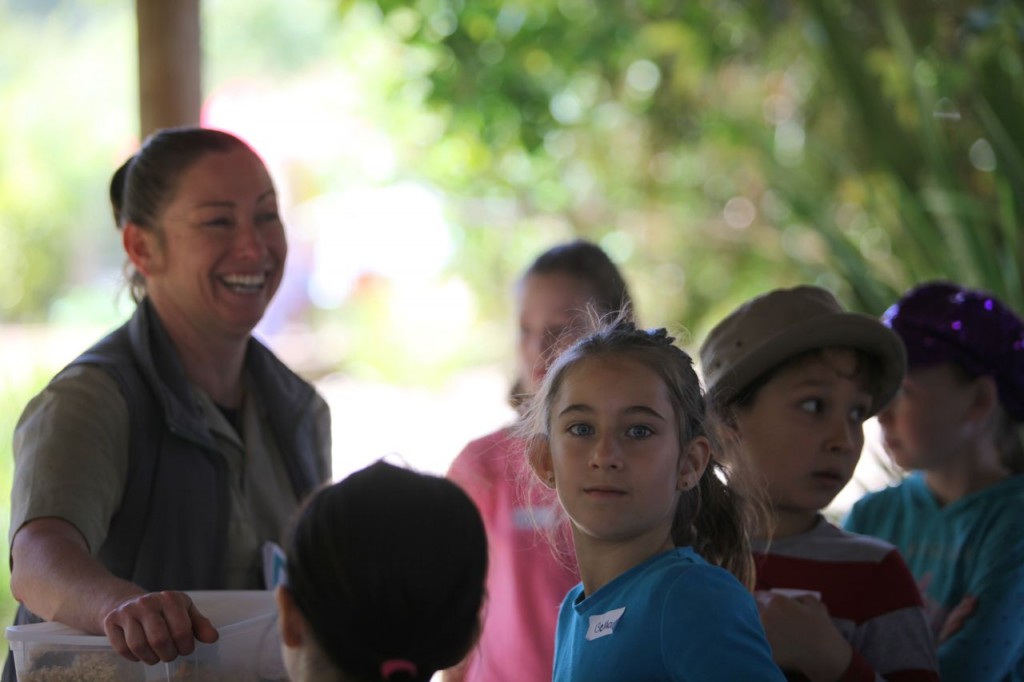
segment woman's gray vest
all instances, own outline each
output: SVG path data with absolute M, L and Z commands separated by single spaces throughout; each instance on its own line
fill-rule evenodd
M 226 464 L 215 446 L 172 343 L 148 301 L 142 301 L 131 319 L 73 361 L 68 367 L 85 364 L 101 367 L 116 379 L 128 406 L 130 428 L 128 476 L 121 506 L 111 521 L 108 536 L 96 556 L 111 573 L 149 590 L 224 590 L 224 558 L 229 518 L 229 493 Z M 329 460 L 330 444 L 319 435 L 312 406 L 317 397 L 312 386 L 293 373 L 256 339 L 250 339 L 245 362 L 250 391 L 258 391 L 296 496 L 301 499 L 330 476 L 321 463 Z M 20 606 L 15 624 L 38 622 L 39 618 Z M 13 657 L 9 656 L 2 681 L 14 680 Z

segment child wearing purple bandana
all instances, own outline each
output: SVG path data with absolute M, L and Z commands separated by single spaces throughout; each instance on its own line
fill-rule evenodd
M 884 538 L 898 547 L 919 584 L 936 635 L 942 679 L 949 681 L 1024 680 L 1024 475 L 1024 321 L 992 295 L 946 282 L 929 282 L 912 289 L 885 313 L 882 321 L 899 334 L 908 350 L 908 373 L 896 398 L 879 415 L 887 451 L 898 466 L 914 471 L 899 485 L 867 495 L 855 505 L 845 525 L 848 530 Z

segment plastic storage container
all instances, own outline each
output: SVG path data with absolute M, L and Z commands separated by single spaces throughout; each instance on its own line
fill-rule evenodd
M 105 636 L 93 636 L 61 624 L 52 622 L 8 627 L 5 631 L 13 653 L 19 682 L 149 682 L 153 681 L 196 682 L 283 682 L 287 679 L 282 660 L 273 593 L 269 591 L 210 591 L 189 593 L 196 605 L 216 626 L 220 636 L 217 642 L 210 644 L 197 643 L 194 653 L 171 662 L 148 666 L 139 662 L 131 662 L 115 653 Z

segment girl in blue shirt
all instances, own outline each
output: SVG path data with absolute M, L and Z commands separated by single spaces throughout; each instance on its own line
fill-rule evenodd
M 559 614 L 553 677 L 555 681 L 648 680 L 784 680 L 772 659 L 752 596 L 736 576 L 749 586 L 754 572 L 738 495 L 726 488 L 718 473 L 714 442 L 706 422 L 705 400 L 690 357 L 675 345 L 664 329 L 646 332 L 625 321 L 615 321 L 575 343 L 553 363 L 533 403 L 527 424 L 531 465 L 542 483 L 554 489 L 569 519 L 582 581 L 565 598 Z

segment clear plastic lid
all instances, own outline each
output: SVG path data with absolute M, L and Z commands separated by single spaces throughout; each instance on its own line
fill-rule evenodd
M 239 627 L 244 627 L 246 622 L 256 618 L 263 618 L 276 612 L 276 606 L 273 592 L 264 590 L 239 591 L 187 591 L 197 607 L 223 635 Z M 102 635 L 89 635 L 82 631 L 57 622 L 45 622 L 33 624 L 10 626 L 6 627 L 6 636 L 9 642 L 42 642 L 53 644 L 89 647 L 110 647 L 107 638 Z

